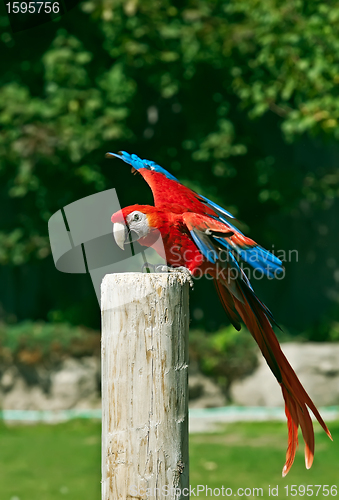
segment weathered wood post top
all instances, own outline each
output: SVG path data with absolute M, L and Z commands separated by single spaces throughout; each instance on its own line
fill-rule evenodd
M 183 500 L 188 498 L 188 335 L 189 312 L 188 307 L 189 284 L 187 279 L 181 272 L 175 273 L 123 273 L 106 275 L 102 283 L 101 307 L 102 315 L 102 500 L 115 500 L 161 498 Z

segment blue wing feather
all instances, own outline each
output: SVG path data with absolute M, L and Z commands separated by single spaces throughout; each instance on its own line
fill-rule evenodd
M 219 214 L 219 218 L 223 218 L 221 217 L 225 215 L 228 217 L 233 219 L 235 218 L 230 212 L 223 208 L 218 205 L 205 197 L 199 194 L 199 198 L 201 198 L 203 202 L 205 202 L 209 207 L 214 209 Z
M 273 278 L 283 272 L 282 262 L 272 254 L 259 246 L 246 249 L 236 248 L 232 247 L 225 239 L 218 237 L 214 237 L 215 240 L 224 247 L 231 253 L 232 251 L 236 251 L 240 258 L 249 264 L 255 269 L 261 270 L 267 277 Z
M 120 151 L 118 154 L 110 152 L 106 154 L 106 157 L 110 157 L 113 156 L 123 160 L 126 163 L 131 165 L 137 170 L 144 168 L 160 173 L 164 175 L 169 179 L 179 182 L 179 180 L 162 167 L 157 164 L 153 161 L 148 160 L 144 159 L 140 159 L 137 155 L 133 154 L 131 155 L 124 151 Z
M 194 241 L 201 252 L 205 257 L 208 261 L 214 264 L 217 261 L 218 255 L 215 249 L 209 241 L 205 241 L 200 235 L 200 238 L 198 232 L 191 230 L 190 233 Z

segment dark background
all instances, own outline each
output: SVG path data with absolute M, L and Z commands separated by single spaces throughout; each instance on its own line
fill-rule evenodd
M 243 224 L 246 234 L 268 249 L 298 251 L 298 261 L 285 262 L 286 276 L 282 281 L 253 281 L 254 287 L 287 332 L 316 340 L 338 340 L 339 265 L 338 258 L 339 172 L 338 168 L 339 106 L 339 6 L 319 1 L 267 2 L 263 0 L 156 2 L 152 0 L 82 2 L 61 18 L 19 33 L 12 33 L 4 6 L 0 3 L 0 53 L 0 319 L 6 323 L 17 323 L 27 319 L 69 323 L 100 329 L 100 312 L 89 275 L 64 275 L 55 269 L 49 246 L 47 223 L 50 216 L 60 208 L 85 196 L 115 187 L 122 205 L 152 203 L 151 191 L 140 176 L 131 176 L 128 165 L 103 158 L 106 152 L 124 150 L 157 162 L 189 186 L 230 210 Z M 192 326 L 212 331 L 228 323 L 210 282 L 200 279 L 191 295 Z

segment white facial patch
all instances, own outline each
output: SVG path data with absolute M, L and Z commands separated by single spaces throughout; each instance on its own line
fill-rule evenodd
M 138 236 L 138 239 L 147 236 L 150 230 L 149 224 L 148 222 L 147 215 L 139 211 L 134 211 L 126 217 L 126 220 L 130 231 L 134 231 Z

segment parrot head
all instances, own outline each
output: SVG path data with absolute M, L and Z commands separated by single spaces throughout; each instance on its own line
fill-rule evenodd
M 154 218 L 154 207 L 144 205 L 135 205 L 124 208 L 112 215 L 111 220 L 113 224 L 113 236 L 118 246 L 123 250 L 125 244 L 137 241 L 148 246 L 150 246 L 151 241 L 147 241 L 149 236 L 159 235 Z M 154 240 L 154 237 L 150 239 Z

